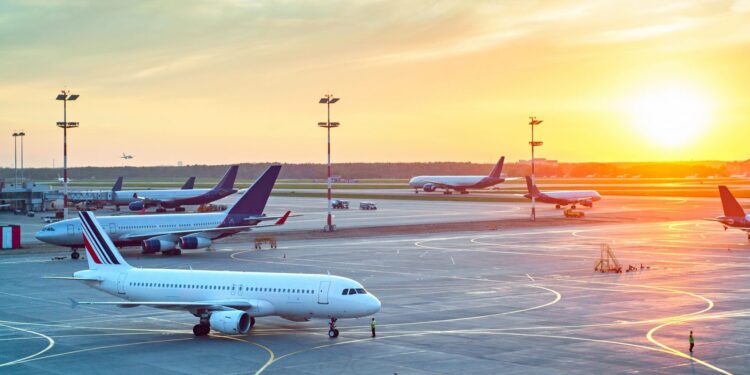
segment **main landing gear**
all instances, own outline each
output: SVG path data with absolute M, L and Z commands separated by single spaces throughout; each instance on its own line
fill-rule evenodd
M 71 259 L 76 260 L 80 258 L 80 253 L 77 252 L 77 248 L 72 248 L 71 251 L 72 249 L 71 256 L 70 254 Z
M 329 338 L 335 338 L 339 336 L 339 331 L 336 327 L 336 320 L 338 320 L 334 317 L 332 317 L 330 322 L 329 325 L 329 329 L 328 334 Z
M 167 250 L 162 252 L 163 255 L 166 256 L 177 256 L 181 255 L 181 250 L 179 249 L 173 249 L 171 250 Z

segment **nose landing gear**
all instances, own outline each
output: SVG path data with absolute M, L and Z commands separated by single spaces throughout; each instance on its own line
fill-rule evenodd
M 330 322 L 329 325 L 329 329 L 328 334 L 329 338 L 335 338 L 339 336 L 339 331 L 336 327 L 336 320 L 338 320 L 334 317 L 332 317 Z

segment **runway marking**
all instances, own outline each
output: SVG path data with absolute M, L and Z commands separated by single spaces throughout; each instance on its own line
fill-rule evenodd
M 531 276 L 527 273 L 526 276 L 533 282 L 537 281 Z
M 55 341 L 50 337 L 41 333 L 34 331 L 16 327 L 0 323 L 0 326 L 23 332 L 32 334 L 38 336 L 47 340 L 48 344 L 45 348 L 35 353 L 25 357 L 11 361 L 0 364 L 0 367 L 4 367 L 14 365 L 28 360 L 32 360 L 48 351 L 55 345 Z
M 456 264 L 454 259 L 453 256 L 450 256 L 451 261 L 454 266 Z
M 264 350 L 269 354 L 269 358 L 255 373 L 256 375 L 261 373 L 269 366 L 275 361 L 275 353 L 271 349 L 264 345 L 251 341 L 243 340 L 237 337 L 221 335 L 210 335 L 212 336 L 237 341 L 256 346 Z

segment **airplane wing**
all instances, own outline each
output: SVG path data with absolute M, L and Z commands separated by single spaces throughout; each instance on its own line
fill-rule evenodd
M 188 310 L 201 309 L 207 309 L 212 311 L 231 310 L 249 310 L 258 304 L 248 300 L 224 300 L 202 301 L 111 301 L 78 301 L 71 299 L 71 303 L 73 307 L 80 305 L 114 305 L 120 307 L 129 308 L 141 306 L 145 306 L 166 309 L 184 309 Z
M 190 234 L 195 234 L 206 233 L 208 234 L 235 233 L 256 228 L 283 225 L 290 216 L 291 211 L 287 211 L 283 216 L 271 217 L 268 216 L 255 218 L 256 217 L 248 218 L 248 220 L 256 220 L 260 221 L 277 220 L 276 222 L 270 225 L 251 225 L 224 227 L 207 228 L 199 229 L 188 229 L 172 231 L 167 231 L 140 233 L 123 234 L 118 240 L 143 240 L 166 235 L 173 235 L 182 236 Z
M 49 279 L 66 280 L 87 281 L 104 281 L 100 278 L 91 278 L 71 277 L 62 277 L 48 276 L 44 276 L 43 279 Z
M 443 183 L 435 181 L 424 181 L 425 184 L 431 184 L 435 186 L 436 188 L 451 189 L 456 189 L 457 187 L 458 186 Z

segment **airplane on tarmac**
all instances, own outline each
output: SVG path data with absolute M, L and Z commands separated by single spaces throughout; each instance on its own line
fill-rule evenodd
M 103 291 L 125 301 L 80 302 L 71 299 L 73 305 L 114 305 L 125 308 L 143 306 L 189 312 L 200 320 L 193 328 L 194 336 L 206 336 L 211 329 L 226 334 L 245 334 L 254 326 L 256 317 L 277 316 L 297 322 L 313 319 L 330 319 L 328 336 L 332 338 L 338 337 L 339 332 L 335 325 L 337 318 L 357 318 L 371 315 L 380 311 L 381 302 L 358 282 L 344 277 L 314 274 L 275 273 L 134 268 L 126 262 L 104 229 L 106 225 L 102 225 L 91 212 L 79 212 L 89 269 L 75 272 L 72 277 L 45 277 L 49 279 L 78 280 L 95 289 Z
M 210 203 L 237 192 L 233 187 L 239 167 L 235 165 L 230 167 L 223 177 L 215 187 L 211 189 L 188 189 L 184 187 L 194 185 L 194 178 L 188 180 L 182 188 L 177 190 L 172 189 L 168 190 L 124 190 L 116 192 L 113 197 L 112 202 L 118 211 L 120 205 L 127 205 L 131 211 L 141 211 L 153 207 L 158 207 L 156 212 L 166 212 L 167 209 L 173 208 L 178 213 L 186 210 L 181 206 L 190 205 L 197 205 Z
M 572 209 L 576 209 L 576 204 L 580 204 L 587 207 L 593 207 L 593 202 L 601 200 L 601 196 L 598 192 L 591 190 L 552 191 L 546 192 L 541 192 L 536 185 L 530 176 L 525 176 L 527 187 L 529 193 L 523 196 L 529 199 L 534 198 L 538 202 L 547 203 L 556 205 L 556 209 L 570 205 Z
M 415 193 L 418 193 L 420 188 L 425 192 L 433 192 L 439 189 L 444 189 L 444 194 L 452 194 L 452 190 L 458 191 L 461 194 L 468 194 L 467 189 L 483 189 L 504 182 L 506 178 L 501 177 L 505 157 L 502 156 L 497 163 L 488 176 L 418 176 L 414 177 L 409 181 L 409 185 L 414 189 Z
M 257 226 L 262 222 L 274 220 L 273 224 L 264 226 L 283 225 L 291 213 L 288 211 L 282 216 L 273 217 L 262 214 L 280 170 L 281 165 L 272 165 L 263 174 L 232 207 L 223 212 L 178 214 L 149 215 L 104 216 L 97 219 L 106 228 L 109 235 L 117 246 L 141 246 L 144 254 L 161 252 L 165 255 L 180 255 L 182 250 L 208 248 L 214 240 L 233 235 Z M 78 259 L 80 255 L 76 250 L 85 246 L 81 223 L 80 219 L 69 219 L 46 225 L 34 236 L 43 242 L 72 248 L 72 259 Z
M 705 220 L 716 221 L 722 224 L 725 230 L 729 228 L 738 229 L 747 233 L 748 240 L 750 243 L 750 215 L 746 214 L 743 208 L 726 186 L 718 186 L 724 214 L 724 216 L 708 219 Z
M 123 153 L 121 157 L 121 158 L 126 160 L 131 159 L 133 159 L 133 156 L 128 154 Z

